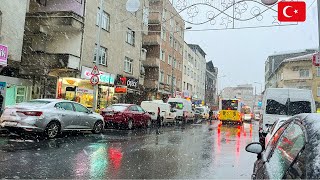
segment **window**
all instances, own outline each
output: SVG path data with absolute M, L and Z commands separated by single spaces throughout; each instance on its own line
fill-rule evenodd
M 167 75 L 167 84 L 170 84 L 171 82 L 171 75 Z
M 172 58 L 170 54 L 168 57 L 168 64 L 171 65 L 172 63 Z
M 176 85 L 176 77 L 173 76 L 173 83 L 175 87 Z
M 187 70 L 187 75 L 190 76 L 190 71 L 189 66 Z
M 317 67 L 317 76 L 320 77 L 320 67 Z
M 131 45 L 134 46 L 135 42 L 135 33 L 136 32 L 132 31 L 129 27 L 126 34 L 126 42 Z
M 162 18 L 165 22 L 166 19 L 167 13 L 167 10 L 165 9 L 163 9 Z
M 162 29 L 161 36 L 161 40 L 162 38 L 165 42 L 166 40 L 166 31 L 164 27 Z
M 124 66 L 124 70 L 127 74 L 128 73 L 132 74 L 133 73 L 133 69 L 132 64 L 133 60 L 127 57 L 125 57 Z
M 279 97 L 278 101 L 272 99 L 268 99 L 267 102 L 266 110 L 266 114 L 288 115 L 294 115 L 302 113 L 311 113 L 311 102 L 307 101 L 295 101 L 292 97 L 289 102 L 289 99 L 280 99 Z
M 299 70 L 300 78 L 310 77 L 309 76 L 309 69 L 301 69 Z
M 176 68 L 176 59 L 174 59 L 173 62 L 173 67 Z
M 88 109 L 80 104 L 76 103 L 73 103 L 75 110 L 75 111 L 80 112 L 87 113 L 90 111 Z
M 320 96 L 320 87 L 318 87 L 317 90 L 317 96 Z
M 107 13 L 103 11 L 102 16 L 101 28 L 107 31 L 111 30 L 110 29 L 110 15 Z M 99 27 L 100 22 L 99 24 L 100 20 L 100 11 L 98 7 L 97 17 L 96 26 L 97 24 Z
M 184 66 L 184 73 L 186 76 L 186 70 L 187 70 L 186 66 Z
M 185 91 L 186 85 L 185 87 L 186 83 L 184 81 L 183 85 L 184 83 L 183 88 Z
M 55 106 L 56 108 L 64 110 L 74 111 L 73 107 L 71 103 L 67 103 L 63 102 L 61 103 L 57 103 Z
M 289 167 L 295 158 L 303 147 L 305 143 L 305 137 L 303 131 L 299 125 L 297 124 L 291 124 L 285 131 L 281 137 L 278 144 L 277 145 L 270 157 L 269 162 L 268 160 L 268 165 L 273 166 L 276 164 L 278 165 L 277 168 L 273 168 L 273 173 L 272 173 L 270 178 L 273 179 L 277 179 L 282 178 Z
M 161 50 L 160 57 L 161 60 L 164 61 L 165 61 L 165 51 L 163 50 Z
M 102 65 L 107 65 L 107 48 L 101 47 L 100 45 L 99 54 L 99 64 Z M 96 61 L 97 47 L 95 47 L 94 62 L 93 60 L 94 64 Z
M 17 86 L 16 93 L 16 103 L 20 103 L 25 101 L 26 91 L 26 87 L 22 86 Z
M 145 113 L 144 112 L 146 111 L 144 109 L 139 106 L 136 106 L 139 112 Z
M 178 41 L 174 40 L 174 49 L 177 50 L 178 45 L 177 47 L 177 42 Z
M 134 105 L 129 107 L 129 111 L 134 111 L 138 112 L 139 111 L 137 107 L 137 106 Z
M 170 46 L 173 47 L 173 36 L 171 34 L 169 38 Z
M 164 80 L 164 72 L 162 70 L 160 73 L 160 82 L 162 82 L 163 84 Z

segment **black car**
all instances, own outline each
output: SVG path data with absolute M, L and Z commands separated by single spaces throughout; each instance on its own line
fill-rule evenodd
M 251 143 L 246 146 L 246 151 L 258 154 L 258 159 L 254 164 L 254 168 L 252 176 L 252 179 L 320 179 L 320 114 L 299 114 L 288 119 L 277 131 L 267 144 L 265 151 L 259 142 L 255 142 Z

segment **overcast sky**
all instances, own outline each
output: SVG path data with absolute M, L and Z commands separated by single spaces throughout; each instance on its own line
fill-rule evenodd
M 239 84 L 258 82 L 264 83 L 264 64 L 267 56 L 277 52 L 296 50 L 311 48 L 317 48 L 318 44 L 316 2 L 307 10 L 307 18 L 306 22 L 292 26 L 270 27 L 266 28 L 244 29 L 215 30 L 213 31 L 190 31 L 185 33 L 185 39 L 187 43 L 199 44 L 207 54 L 207 61 L 213 60 L 213 64 L 219 68 L 219 76 L 226 76 L 218 79 L 220 80 L 219 91 L 222 87 L 235 86 Z M 275 12 L 266 11 L 263 15 L 263 19 L 260 21 L 251 22 L 247 20 L 247 24 L 238 25 L 239 27 L 265 25 L 272 25 L 273 16 Z M 206 25 L 194 25 L 186 24 L 186 27 L 191 26 L 193 30 L 212 28 L 215 27 L 209 23 L 204 24 Z M 199 14 L 204 13 L 208 14 L 209 9 L 199 5 Z M 189 19 L 191 15 L 181 13 L 185 19 Z M 214 25 L 221 25 L 222 22 L 220 17 Z M 307 0 L 307 8 L 312 4 L 313 0 Z M 260 85 L 256 84 L 258 93 L 260 90 Z M 255 5 L 248 4 L 248 9 Z M 200 22 L 194 18 L 192 22 Z

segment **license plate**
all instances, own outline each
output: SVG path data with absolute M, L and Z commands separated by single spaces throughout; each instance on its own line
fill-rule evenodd
M 8 126 L 15 126 L 19 123 L 15 122 L 3 122 L 2 125 L 3 127 Z

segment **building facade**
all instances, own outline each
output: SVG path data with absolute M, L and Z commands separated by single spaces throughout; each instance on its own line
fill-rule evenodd
M 185 25 L 182 18 L 175 9 L 169 0 L 154 0 L 149 2 L 150 11 L 149 18 L 149 28 L 148 35 L 143 36 L 143 46 L 147 51 L 146 59 L 143 63 L 145 70 L 145 79 L 144 83 L 145 89 L 145 96 L 147 100 L 160 99 L 166 100 L 169 96 L 175 96 L 176 92 L 181 92 L 182 88 L 182 67 L 183 61 L 184 29 Z
M 182 83 L 183 97 L 186 98 L 191 98 L 194 104 L 200 104 L 205 98 L 205 74 L 206 62 L 205 55 L 206 55 L 199 45 L 193 44 L 187 44 L 185 41 L 184 45 L 183 66 Z
M 265 88 L 263 89 L 270 87 L 276 87 L 276 83 L 275 85 L 276 80 L 274 74 L 277 69 L 281 63 L 283 61 L 286 59 L 300 56 L 316 52 L 316 50 L 310 49 L 305 49 L 307 50 L 296 51 L 279 53 L 268 56 L 267 60 L 265 62 Z
M 205 89 L 205 104 L 209 106 L 219 105 L 218 104 L 218 98 L 217 85 L 218 68 L 214 66 L 212 61 L 210 61 L 206 63 L 206 70 Z
M 28 1 L 12 0 L 2 0 L 0 8 L 0 91 L 4 99 L 3 106 L 13 105 L 13 104 L 25 101 L 30 99 L 33 92 L 33 84 L 29 77 L 24 77 L 21 73 L 20 67 L 22 56 L 22 50 L 24 31 L 26 13 L 28 10 Z
M 251 107 L 252 109 L 255 102 L 254 89 L 254 87 L 250 84 L 245 84 L 243 85 L 239 85 L 236 87 L 227 87 L 222 90 L 220 97 L 223 98 L 230 99 L 235 98 L 239 98 L 241 101 L 242 105 L 245 105 Z
M 271 78 L 274 79 L 274 86 L 272 87 L 279 88 L 290 88 L 307 89 L 312 90 L 314 98 L 317 104 L 317 107 L 319 107 L 320 101 L 320 68 L 313 65 L 312 62 L 313 53 L 309 54 L 291 58 L 285 59 L 279 66 Z
M 88 107 L 93 107 L 94 92 L 95 90 L 90 83 L 91 72 L 96 63 L 100 73 L 99 78 L 97 103 L 95 106 L 102 108 L 114 102 L 119 102 L 136 103 L 141 99 L 143 90 L 144 70 L 142 63 L 145 59 L 145 51 L 142 47 L 142 39 L 143 35 L 147 34 L 148 16 L 148 2 L 140 4 L 140 10 L 135 13 L 131 13 L 126 10 L 125 1 L 113 1 L 103 0 L 103 7 L 100 6 L 100 1 L 76 0 L 50 0 L 44 1 L 30 0 L 30 7 L 26 19 L 25 36 L 24 40 L 23 71 L 25 75 L 33 77 L 36 91 L 33 95 L 34 98 L 60 98 L 77 101 Z M 99 35 L 100 47 L 97 47 L 98 41 L 98 33 Z M 98 29 L 101 24 L 101 30 Z M 100 15 L 100 7 L 102 12 Z

